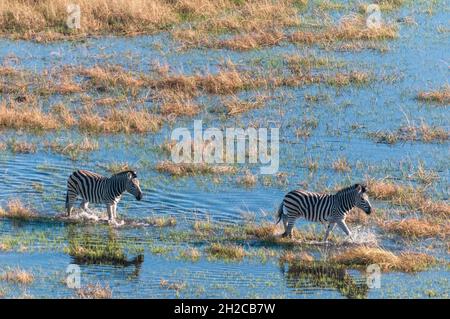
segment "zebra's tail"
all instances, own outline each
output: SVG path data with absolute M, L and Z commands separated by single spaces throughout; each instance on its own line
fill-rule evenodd
M 277 212 L 277 216 L 278 220 L 277 220 L 275 225 L 277 225 L 281 220 L 283 213 L 283 207 L 284 203 L 282 202 L 279 207 Z

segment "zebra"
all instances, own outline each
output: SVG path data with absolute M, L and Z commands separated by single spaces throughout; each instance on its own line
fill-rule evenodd
M 372 212 L 372 208 L 367 195 L 367 187 L 360 184 L 354 184 L 354 185 L 344 188 L 333 194 L 324 194 L 298 190 L 294 190 L 286 194 L 278 209 L 277 214 L 278 219 L 276 225 L 282 220 L 285 231 L 282 236 L 292 238 L 292 230 L 296 219 L 302 216 L 309 221 L 328 223 L 324 240 L 326 243 L 330 233 L 337 224 L 344 232 L 348 236 L 353 240 L 352 234 L 345 222 L 346 215 L 353 207 L 357 207 L 361 209 L 368 215 Z
M 140 187 L 136 172 L 131 170 L 124 171 L 113 175 L 111 177 L 107 177 L 85 170 L 77 170 L 70 175 L 67 182 L 66 204 L 67 216 L 70 217 L 73 207 L 75 201 L 78 195 L 82 198 L 80 209 L 87 210 L 89 203 L 104 203 L 107 207 L 108 219 L 110 223 L 116 223 L 117 213 L 117 204 L 120 200 L 123 193 L 126 191 L 133 195 L 139 201 L 144 197 Z

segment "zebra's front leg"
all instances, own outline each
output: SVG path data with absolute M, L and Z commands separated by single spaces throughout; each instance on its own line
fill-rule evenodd
M 349 236 L 352 241 L 354 241 L 354 239 L 351 232 L 346 224 L 344 220 L 339 220 L 337 223 L 339 227 L 343 230 L 346 235 Z
M 80 208 L 85 211 L 87 212 L 88 210 L 88 206 L 89 202 L 85 200 L 84 199 L 80 205 Z
M 324 239 L 324 242 L 327 243 L 327 240 L 329 235 L 333 230 L 335 228 L 336 224 L 335 222 L 330 222 L 327 227 Z
M 114 212 L 113 210 L 114 204 L 107 204 L 108 221 L 109 223 L 113 222 L 115 218 L 114 217 Z
M 287 237 L 292 239 L 292 232 L 294 224 L 294 222 L 288 221 L 286 226 L 285 227 L 285 231 L 282 236 L 283 237 Z

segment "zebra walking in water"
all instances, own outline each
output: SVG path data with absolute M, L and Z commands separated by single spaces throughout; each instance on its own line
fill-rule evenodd
M 278 219 L 277 224 L 282 220 L 285 231 L 283 237 L 287 236 L 292 237 L 292 229 L 297 218 L 302 217 L 309 221 L 317 222 L 328 223 L 324 240 L 326 242 L 330 232 L 335 228 L 336 224 L 353 240 L 349 229 L 345 222 L 346 215 L 353 207 L 357 207 L 363 210 L 368 216 L 371 212 L 372 208 L 366 193 L 367 188 L 360 184 L 356 184 L 340 190 L 334 194 L 323 194 L 305 191 L 297 190 L 292 191 L 285 195 L 283 201 L 279 207 L 277 215 Z
M 126 191 L 135 196 L 136 200 L 141 200 L 143 196 L 139 183 L 136 172 L 130 170 L 121 172 L 110 177 L 106 177 L 86 170 L 79 170 L 72 173 L 68 179 L 67 185 L 66 202 L 67 215 L 70 216 L 72 211 L 75 200 L 79 196 L 83 199 L 80 206 L 83 210 L 87 210 L 89 203 L 104 203 L 107 207 L 108 218 L 110 223 L 116 223 L 117 213 L 117 204 L 120 200 L 123 193 Z

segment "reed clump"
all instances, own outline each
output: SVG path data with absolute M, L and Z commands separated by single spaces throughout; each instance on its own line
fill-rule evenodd
M 409 218 L 396 221 L 385 221 L 380 223 L 379 226 L 385 230 L 392 233 L 397 234 L 403 237 L 410 239 L 423 238 L 438 237 L 445 238 L 450 235 L 450 224 L 447 222 L 441 223 L 436 221 L 424 219 L 413 218 Z
M 180 177 L 186 176 L 205 175 L 230 174 L 235 174 L 237 171 L 236 167 L 225 165 L 212 165 L 204 163 L 175 163 L 167 160 L 157 163 L 156 170 L 162 173 L 167 173 L 173 176 Z
M 24 270 L 20 268 L 16 268 L 14 269 L 8 270 L 1 274 L 0 275 L 0 280 L 14 283 L 23 285 L 27 285 L 31 284 L 34 280 L 34 278 L 33 274 Z
M 228 260 L 240 260 L 244 258 L 247 254 L 243 247 L 241 246 L 229 244 L 213 243 L 206 250 L 206 251 L 209 255 L 210 256 L 214 258 Z
M 422 271 L 437 263 L 437 260 L 432 256 L 423 253 L 407 252 L 403 252 L 397 255 L 387 250 L 377 247 L 369 247 L 362 246 L 358 247 L 352 248 L 335 255 L 330 258 L 330 261 L 335 263 L 352 267 L 365 267 L 372 264 L 376 264 L 380 267 L 382 271 L 390 271 L 415 272 Z
M 446 218 L 446 217 L 450 216 L 450 205 L 443 201 L 434 201 L 426 196 L 423 189 L 419 189 L 409 186 L 401 185 L 388 181 L 369 179 L 367 182 L 369 195 L 375 199 L 388 200 L 394 204 L 408 207 L 410 209 L 416 210 L 424 214 L 433 216 Z
M 6 209 L 4 209 L 0 208 L 0 217 L 23 220 L 27 220 L 35 218 L 37 215 L 34 211 L 27 207 L 18 199 L 12 199 L 8 201 L 6 205 Z
M 97 284 L 88 284 L 87 286 L 77 289 L 76 293 L 79 298 L 84 299 L 111 299 L 112 297 L 112 290 L 108 287 L 110 286 L 103 286 L 99 283 L 95 283 Z
M 419 92 L 417 96 L 417 99 L 421 101 L 429 102 L 433 102 L 441 104 L 449 105 L 450 103 L 450 85 L 447 85 L 441 88 L 442 89 L 426 92 Z
M 153 226 L 158 227 L 171 227 L 175 226 L 177 222 L 175 217 L 170 216 L 168 217 L 162 216 L 160 217 L 154 216 L 147 218 L 148 223 Z

